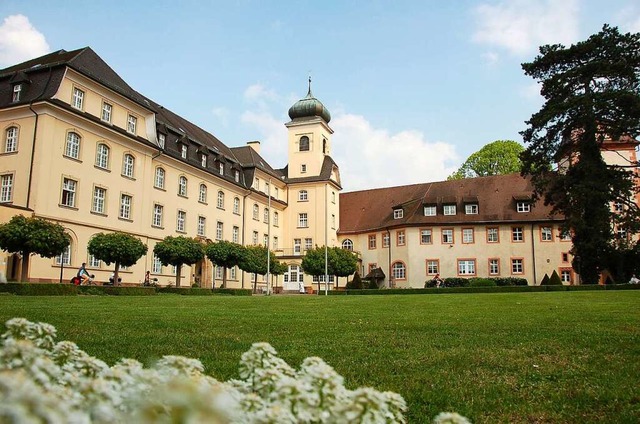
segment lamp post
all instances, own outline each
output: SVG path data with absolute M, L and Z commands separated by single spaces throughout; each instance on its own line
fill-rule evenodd
M 325 184 L 325 197 L 324 201 L 325 205 L 325 245 L 325 282 L 324 280 L 325 286 L 325 296 L 329 295 L 328 294 L 328 186 L 329 185 Z
M 270 240 L 271 204 L 271 178 L 269 178 L 268 190 L 268 209 L 267 207 L 268 212 L 267 225 L 268 225 L 267 230 L 267 241 L 266 245 L 267 251 L 267 264 L 266 283 L 267 287 L 266 288 L 266 295 L 271 295 L 270 284 Z

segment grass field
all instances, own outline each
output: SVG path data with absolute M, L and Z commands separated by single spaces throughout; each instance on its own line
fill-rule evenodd
M 440 411 L 456 411 L 477 422 L 550 423 L 640 422 L 640 291 L 374 296 L 316 296 L 192 297 L 173 295 L 138 297 L 94 296 L 60 297 L 36 297 L 0 296 L 0 320 L 18 316 L 56 325 L 60 340 L 73 340 L 85 351 L 112 364 L 121 357 L 132 357 L 147 363 L 165 354 L 183 355 L 200 359 L 210 374 L 223 381 L 236 376 L 240 357 L 254 341 L 269 341 L 286 361 L 296 368 L 306 356 L 320 356 L 345 377 L 347 387 L 367 386 L 401 393 L 409 403 L 408 420 L 412 423 L 427 422 Z

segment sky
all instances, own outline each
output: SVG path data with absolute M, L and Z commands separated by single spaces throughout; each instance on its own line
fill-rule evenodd
M 287 164 L 287 113 L 290 106 L 307 94 L 308 77 L 312 78 L 312 93 L 331 111 L 332 157 L 340 168 L 343 190 L 350 191 L 444 180 L 473 153 L 492 141 L 509 139 L 521 142 L 526 120 L 544 104 L 536 81 L 524 75 L 520 64 L 534 60 L 542 44 L 561 44 L 568 46 L 600 31 L 605 22 L 625 32 L 640 32 L 640 3 L 636 0 L 528 0 L 316 1 L 190 0 L 172 1 L 67 0 L 63 2 L 40 0 L 0 0 L 0 69 L 62 48 L 67 51 L 89 46 L 137 91 L 215 135 L 230 148 L 255 140 L 261 141 L 261 155 L 276 169 Z

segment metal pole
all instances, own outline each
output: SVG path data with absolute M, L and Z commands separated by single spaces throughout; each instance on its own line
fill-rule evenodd
M 267 248 L 267 267 L 266 280 L 267 290 L 266 294 L 269 295 L 271 294 L 270 285 L 270 240 L 271 204 L 271 178 L 269 178 L 268 193 L 268 216 L 267 222 L 268 228 L 266 248 Z
M 324 201 L 325 205 L 325 282 L 324 280 L 325 286 L 325 296 L 329 295 L 328 294 L 328 198 L 327 200 L 328 194 L 328 186 L 329 185 L 325 184 L 325 197 Z

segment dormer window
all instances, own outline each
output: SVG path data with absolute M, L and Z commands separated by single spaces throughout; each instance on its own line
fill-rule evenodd
M 21 100 L 21 97 L 23 86 L 22 84 L 16 84 L 15 86 L 14 84 L 13 91 L 12 102 L 17 102 Z
M 300 138 L 299 145 L 299 151 L 309 151 L 309 138 L 306 136 L 304 136 Z
M 134 116 L 130 114 L 129 116 L 128 114 L 127 125 L 127 131 L 130 133 L 135 134 L 136 132 L 137 122 L 137 118 Z
M 165 134 L 159 133 L 158 134 L 158 143 L 159 147 L 163 149 L 165 148 L 165 144 L 166 138 Z
M 206 168 L 207 164 L 207 155 L 203 154 L 201 154 L 201 166 Z
M 74 88 L 73 91 L 72 101 L 72 105 L 74 108 L 82 110 L 83 106 L 84 92 L 78 88 Z
M 235 170 L 234 177 L 236 182 L 239 182 L 240 176 L 240 172 L 237 170 Z
M 224 163 L 220 162 L 222 163 L 219 163 L 219 173 L 220 175 L 224 175 Z
M 448 205 L 444 205 L 443 208 L 443 214 L 446 215 L 456 215 L 456 205 L 454 204 L 450 204 Z
M 478 204 L 474 203 L 470 204 L 466 204 L 465 207 L 465 214 L 469 215 L 474 214 L 478 214 Z
M 181 147 L 181 156 L 184 160 L 185 159 L 187 158 L 188 148 L 185 144 L 182 144 Z
M 396 209 L 393 211 L 394 219 L 402 219 L 403 217 L 403 209 Z
M 424 208 L 424 216 L 436 216 L 437 214 L 437 207 L 434 205 L 425 205 Z
M 518 201 L 517 204 L 517 212 L 519 213 L 523 213 L 530 212 L 531 208 L 531 204 L 529 202 L 523 201 Z

